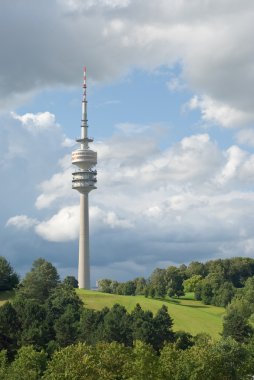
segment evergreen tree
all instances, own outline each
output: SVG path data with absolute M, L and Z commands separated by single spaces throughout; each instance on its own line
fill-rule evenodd
M 111 342 L 115 341 L 116 342 L 122 343 L 128 346 L 132 344 L 132 334 L 130 321 L 130 317 L 124 307 L 116 303 L 111 309 L 105 316 L 104 319 L 103 333 L 105 341 Z
M 99 339 L 101 335 L 103 329 L 104 317 L 101 311 L 98 311 L 91 309 L 84 308 L 81 315 L 79 330 L 79 339 L 83 342 L 85 342 L 89 344 L 93 344 L 97 342 Z M 109 309 L 106 311 L 109 312 Z
M 73 343 L 77 340 L 79 333 L 79 323 L 80 319 L 83 309 L 83 304 L 73 288 L 65 285 L 61 285 L 57 287 L 52 292 L 45 305 L 47 312 L 47 322 L 53 332 L 52 339 L 55 339 L 57 343 L 61 346 L 65 346 Z
M 6 349 L 8 353 L 9 357 L 12 357 L 15 352 L 17 348 L 17 344 L 20 327 L 20 321 L 16 311 L 10 302 L 6 302 L 3 306 L 0 307 L 0 350 Z
M 177 331 L 175 334 L 175 346 L 179 349 L 183 350 L 187 349 L 191 347 L 195 344 L 193 336 L 189 333 L 184 331 Z
M 154 329 L 154 321 L 152 312 L 142 310 L 142 309 L 138 303 L 132 312 L 131 311 L 130 318 L 131 316 L 132 335 L 133 341 L 139 340 L 148 344 L 152 344 L 153 343 Z
M 73 276 L 68 276 L 64 279 L 63 284 L 69 286 L 73 288 L 78 288 L 78 280 Z
M 17 286 L 19 282 L 19 278 L 17 274 L 14 271 L 10 264 L 5 258 L 0 256 L 0 291 L 6 290 L 10 290 Z
M 49 327 L 47 323 L 47 312 L 45 306 L 40 304 L 37 300 L 23 297 L 19 297 L 14 300 L 14 306 L 20 321 L 21 327 L 19 337 L 19 345 L 32 345 L 38 349 L 45 347 L 48 342 L 50 335 L 50 331 Z
M 163 346 L 165 342 L 173 342 L 175 337 L 172 329 L 173 325 L 173 321 L 171 317 L 169 316 L 167 307 L 164 304 L 158 311 L 154 318 L 154 327 L 153 342 L 153 346 L 156 351 L 160 350 Z
M 32 267 L 31 271 L 27 273 L 23 281 L 22 282 L 22 286 L 19 291 L 23 293 L 27 298 L 31 298 L 36 299 L 43 303 L 49 296 L 51 291 L 59 284 L 59 276 L 56 269 L 52 264 L 41 258 L 35 260 Z

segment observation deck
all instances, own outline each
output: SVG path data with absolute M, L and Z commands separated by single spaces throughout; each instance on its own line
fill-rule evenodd
M 72 188 L 79 191 L 81 193 L 87 193 L 91 191 L 92 190 L 96 189 L 95 183 L 97 182 L 96 176 L 97 174 L 97 170 L 93 170 L 89 169 L 91 170 L 80 170 L 76 172 L 72 173 L 73 178 L 72 179 Z
M 80 137 L 77 137 L 76 140 L 76 142 L 82 143 L 83 144 L 91 142 L 95 141 L 94 140 L 91 136 L 91 138 L 87 137 L 82 137 L 84 138 Z
M 97 152 L 94 151 L 87 148 L 85 149 L 78 149 L 72 152 L 72 164 L 73 164 L 84 170 L 89 170 L 87 169 L 91 168 L 97 164 Z

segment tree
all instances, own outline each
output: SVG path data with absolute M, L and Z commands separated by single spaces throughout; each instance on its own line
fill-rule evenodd
M 37 380 L 41 379 L 42 374 L 46 368 L 47 354 L 43 351 L 38 352 L 31 346 L 23 346 L 18 352 L 17 356 L 8 369 L 6 375 L 5 380 Z
M 136 287 L 134 281 L 128 281 L 124 283 L 123 282 L 122 293 L 124 295 L 135 295 L 136 289 Z
M 67 285 L 73 288 L 78 288 L 78 280 L 73 276 L 68 276 L 64 279 L 63 284 L 66 285 Z
M 185 377 L 177 377 L 179 370 L 178 372 L 179 363 L 181 363 L 182 351 L 179 349 L 173 344 L 165 344 L 160 353 L 158 365 L 158 378 L 161 379 L 165 380 L 180 379 L 188 379 Z
M 110 342 L 114 341 L 125 344 L 130 346 L 132 344 L 131 323 L 130 317 L 124 307 L 116 303 L 106 315 L 105 314 L 104 320 L 103 333 L 105 341 Z
M 158 311 L 154 318 L 154 327 L 153 342 L 153 346 L 156 351 L 160 350 L 163 346 L 165 342 L 173 342 L 174 340 L 174 333 L 172 329 L 173 325 L 173 321 L 171 317 L 169 316 L 167 307 L 164 304 Z
M 201 284 L 202 286 L 201 294 L 201 298 L 205 305 L 206 304 L 211 304 L 213 299 L 214 294 L 212 286 L 208 281 L 204 280 L 203 280 Z
M 250 313 L 254 313 L 254 276 L 249 278 L 248 278 L 243 289 L 242 290 L 241 296 L 247 301 L 249 305 Z
M 31 271 L 27 273 L 23 281 L 22 282 L 22 286 L 19 291 L 23 293 L 26 297 L 31 298 L 37 299 L 41 302 L 43 302 L 49 297 L 50 293 L 59 283 L 59 276 L 56 269 L 52 264 L 41 258 L 35 260 L 32 267 Z
M 95 350 L 96 362 L 96 366 L 98 373 L 98 379 L 103 380 L 116 380 L 123 379 L 123 375 L 126 364 L 131 362 L 132 357 L 131 352 L 131 348 L 115 342 L 108 343 L 100 342 L 96 344 Z
M 69 346 L 54 353 L 52 360 L 50 361 L 42 379 L 45 380 L 113 380 L 118 380 L 130 377 L 123 377 L 124 367 L 131 362 L 131 353 L 130 348 L 127 348 L 122 345 L 115 342 L 109 343 L 102 342 L 94 346 L 90 346 L 84 343 L 80 343 Z
M 254 360 L 254 336 L 252 336 L 252 337 L 249 341 L 245 346 L 247 348 L 248 356 L 247 361 L 244 363 L 247 368 L 249 369 L 249 374 L 250 372 L 253 376 Z
M 149 295 L 149 288 L 147 285 L 144 291 L 144 296 L 147 298 Z
M 188 266 L 186 272 L 189 277 L 192 277 L 194 275 L 200 275 L 204 278 L 207 274 L 207 270 L 205 266 L 205 264 L 195 261 L 192 261 Z
M 0 379 L 5 380 L 8 366 L 7 350 L 0 350 Z
M 183 281 L 184 292 L 195 292 L 196 290 L 197 285 L 199 284 L 202 279 L 202 276 L 200 275 L 193 275 L 193 276 Z
M 216 290 L 212 301 L 214 305 L 219 306 L 226 307 L 231 301 L 235 294 L 235 289 L 232 284 L 231 282 L 225 282 L 219 287 L 220 288 Z
M 254 260 L 250 258 L 238 257 L 236 257 L 229 260 L 225 260 L 227 264 L 228 268 L 227 273 L 227 280 L 228 280 L 233 283 L 233 284 L 236 288 L 240 288 L 244 286 L 245 283 L 248 278 L 253 276 L 254 274 Z
M 166 281 L 165 276 L 166 272 L 165 269 L 156 268 L 152 273 L 150 277 L 150 285 L 151 289 L 154 289 L 156 297 L 163 298 L 165 297 L 166 293 Z M 151 293 L 150 296 L 152 297 Z
M 94 344 L 99 340 L 101 331 L 103 335 L 102 329 L 103 331 L 104 316 L 109 312 L 109 308 L 106 313 L 104 309 L 104 311 L 98 311 L 91 309 L 84 308 L 82 312 L 80 320 L 79 332 L 79 336 L 80 340 L 89 344 Z
M 113 294 L 117 294 L 117 290 L 119 285 L 119 282 L 115 281 L 112 281 L 110 286 L 111 290 L 111 291 Z
M 67 305 L 67 306 L 63 314 L 59 316 L 59 318 L 55 321 L 54 326 L 55 336 L 55 340 L 61 347 L 67 346 L 76 342 L 78 337 L 79 331 L 79 315 L 76 314 L 71 306 L 72 305 Z
M 134 281 L 136 288 L 135 294 L 138 295 L 144 295 L 147 287 L 147 285 L 146 281 L 144 277 L 139 277 L 135 279 L 134 280 Z
M 52 326 L 56 342 L 61 346 L 65 346 L 72 343 L 76 342 L 78 336 L 79 330 L 79 323 L 81 314 L 83 310 L 83 304 L 73 288 L 65 285 L 58 285 L 52 292 L 46 303 L 48 325 Z
M 149 295 L 151 298 L 155 298 L 156 292 L 155 288 L 151 286 L 149 288 Z
M 50 296 L 47 300 L 46 307 L 52 318 L 52 319 L 56 319 L 64 313 L 67 307 L 67 306 L 71 306 L 78 319 L 83 309 L 83 303 L 73 288 L 72 289 L 65 285 L 59 285 L 52 291 Z
M 175 334 L 175 346 L 179 349 L 183 350 L 187 349 L 195 344 L 194 341 L 193 337 L 190 333 L 183 331 L 177 331 Z
M 243 379 L 247 379 L 251 378 L 249 374 L 253 375 L 253 371 L 249 371 L 247 364 L 248 354 L 247 350 L 245 346 L 238 343 L 232 338 L 226 338 L 228 339 L 223 339 L 209 346 L 206 352 L 206 357 L 203 363 L 203 370 L 201 367 L 199 370 L 202 377 L 199 378 L 205 378 L 213 380 L 222 379 L 234 380 Z
M 143 341 L 144 343 L 151 344 L 153 343 L 154 333 L 154 324 L 153 315 L 151 311 L 144 311 L 138 303 L 130 315 L 131 319 L 132 331 L 132 337 L 133 341 L 140 340 L 138 341 Z
M 111 286 L 112 280 L 108 279 L 102 279 L 98 281 L 98 290 L 102 292 L 108 293 L 112 293 L 112 289 Z
M 204 344 L 195 345 L 185 350 L 180 350 L 174 345 L 165 345 L 161 352 L 159 360 L 159 378 L 165 380 L 177 379 L 181 380 L 189 379 L 204 380 L 202 379 L 217 380 L 234 380 L 247 379 L 252 372 L 248 369 L 247 362 L 248 356 L 247 349 L 243 346 L 239 344 L 232 339 L 226 339 L 214 343 L 204 342 Z
M 158 373 L 158 358 L 156 354 L 151 345 L 149 345 L 141 341 L 135 341 L 132 353 L 131 360 L 127 361 L 125 365 L 124 372 L 124 379 L 137 380 L 159 380 Z
M 120 284 L 119 282 L 116 288 L 116 293 L 120 295 L 124 295 L 125 288 L 125 284 L 120 282 Z
M 8 353 L 9 357 L 13 355 L 17 347 L 18 334 L 20 330 L 20 322 L 16 311 L 10 302 L 6 302 L 3 306 L 0 307 L 0 350 L 6 349 Z
M 222 336 L 226 338 L 227 337 L 231 337 L 235 339 L 236 341 L 241 343 L 244 342 L 248 341 L 253 334 L 253 328 L 249 325 L 248 320 L 237 308 L 230 308 L 227 312 L 227 313 L 224 317 L 223 325 L 223 329 Z
M 183 274 L 179 269 L 173 266 L 171 266 L 166 269 L 166 276 L 165 274 L 168 293 L 168 295 L 171 297 L 175 296 L 180 297 L 178 296 L 184 295 L 183 286 L 184 275 Z
M 47 368 L 42 378 L 44 380 L 99 380 L 97 365 L 97 358 L 95 355 L 95 348 L 84 343 L 79 343 L 74 345 L 70 345 L 54 353 L 52 359 L 48 364 Z
M 201 301 L 202 299 L 202 288 L 203 280 L 199 282 L 196 285 L 194 294 L 195 300 Z
M 195 345 L 200 346 L 207 346 L 212 343 L 212 338 L 208 333 L 202 332 L 194 336 L 194 339 Z
M 0 291 L 6 290 L 10 290 L 17 286 L 19 282 L 19 278 L 17 274 L 14 271 L 10 264 L 4 257 L 0 256 Z
M 50 330 L 47 321 L 47 313 L 44 305 L 35 299 L 30 299 L 23 296 L 19 296 L 14 300 L 13 304 L 17 313 L 21 325 L 20 332 L 18 338 L 18 342 L 20 346 L 25 345 L 32 345 L 38 349 L 45 347 L 48 342 L 50 334 Z

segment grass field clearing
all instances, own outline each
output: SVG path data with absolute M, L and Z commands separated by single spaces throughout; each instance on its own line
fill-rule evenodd
M 108 307 L 110 308 L 116 303 L 124 306 L 130 313 L 138 302 L 144 310 L 151 310 L 154 314 L 164 303 L 168 308 L 169 313 L 174 321 L 174 331 L 183 330 L 194 335 L 203 332 L 209 333 L 213 338 L 218 339 L 222 330 L 222 316 L 225 312 L 225 308 L 202 304 L 200 301 L 195 301 L 192 294 L 187 294 L 179 299 L 165 299 L 165 300 L 145 298 L 144 296 L 124 296 L 99 292 L 98 291 L 78 289 L 77 292 L 87 308 L 98 310 L 100 310 L 104 307 Z
M 155 314 L 164 303 L 168 308 L 169 313 L 174 321 L 174 331 L 183 330 L 194 335 L 203 332 L 209 333 L 213 338 L 218 339 L 222 330 L 222 317 L 226 309 L 218 307 L 203 304 L 199 301 L 195 301 L 192 293 L 187 294 L 179 299 L 167 299 L 163 300 L 159 299 L 152 299 L 141 296 L 122 296 L 113 294 L 109 294 L 91 290 L 77 289 L 77 293 L 85 304 L 85 307 L 97 310 L 100 310 L 105 307 L 111 308 L 115 303 L 122 305 L 128 310 L 128 312 L 132 311 L 136 304 L 139 303 L 144 310 L 150 310 Z M 13 291 L 2 291 L 0 294 L 0 306 L 13 297 L 14 293 Z

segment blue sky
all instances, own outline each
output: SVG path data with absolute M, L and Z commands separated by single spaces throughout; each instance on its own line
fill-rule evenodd
M 46 0 L 37 5 L 31 0 L 21 3 L 15 0 L 10 4 L 7 0 L 0 3 L 0 28 L 2 56 L 0 63 L 0 147 L 1 151 L 0 172 L 2 180 L 0 226 L 1 254 L 6 257 L 22 276 L 37 257 L 44 257 L 55 264 L 61 276 L 77 275 L 78 233 L 78 193 L 71 190 L 71 152 L 75 147 L 75 137 L 80 135 L 81 104 L 83 65 L 87 65 L 89 135 L 95 138 L 93 148 L 98 151 L 98 189 L 90 194 L 90 218 L 92 283 L 103 277 L 110 277 L 120 281 L 139 276 L 148 276 L 154 268 L 200 260 L 238 256 L 254 256 L 254 194 L 253 190 L 254 178 L 254 111 L 254 53 L 252 44 L 254 7 L 252 1 L 216 0 L 211 1 L 141 0 Z

